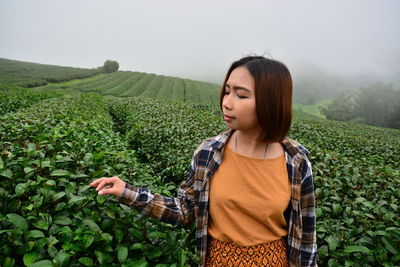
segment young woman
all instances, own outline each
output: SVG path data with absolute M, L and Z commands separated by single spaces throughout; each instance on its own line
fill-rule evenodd
M 200 266 L 316 266 L 317 254 L 316 233 L 315 198 L 311 165 L 307 157 L 308 150 L 295 141 L 287 138 L 292 119 L 292 82 L 290 74 L 285 65 L 278 61 L 256 56 L 249 56 L 234 62 L 226 75 L 220 95 L 220 106 L 229 129 L 215 137 L 207 139 L 195 151 L 191 162 L 187 179 L 179 188 L 176 197 L 165 197 L 158 194 L 152 194 L 147 188 L 136 188 L 124 182 L 116 176 L 109 178 L 103 177 L 90 183 L 102 195 L 110 194 L 119 197 L 119 201 L 140 211 L 143 215 L 155 217 L 162 221 L 173 224 L 187 224 L 195 220 L 197 246 L 200 258 Z

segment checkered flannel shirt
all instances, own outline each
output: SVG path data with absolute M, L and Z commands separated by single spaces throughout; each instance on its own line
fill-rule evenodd
M 196 150 L 191 161 L 187 178 L 178 189 L 177 197 L 167 197 L 152 193 L 145 187 L 134 187 L 127 183 L 122 195 L 118 200 L 122 203 L 134 208 L 144 215 L 153 217 L 170 224 L 181 224 L 185 225 L 195 221 L 196 228 L 196 243 L 200 259 L 200 266 L 205 266 L 207 245 L 207 230 L 209 215 L 209 199 L 210 179 L 222 162 L 223 148 L 228 138 L 233 131 L 229 129 L 219 135 L 205 140 Z M 291 199 L 288 207 L 284 214 L 288 224 L 288 236 L 286 237 L 288 258 L 290 266 L 317 266 L 316 222 L 314 185 L 311 165 L 307 157 L 309 151 L 297 142 L 286 137 L 281 143 L 284 149 L 287 169 L 291 186 Z

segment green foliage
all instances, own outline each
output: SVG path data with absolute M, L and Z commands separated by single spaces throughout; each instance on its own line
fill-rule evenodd
M 370 125 L 389 127 L 400 129 L 400 110 L 399 106 L 400 98 L 400 90 L 395 90 L 391 84 L 388 85 L 381 82 L 368 87 L 360 88 L 360 90 L 351 96 L 341 96 L 329 104 L 321 107 L 321 111 L 327 118 L 331 120 L 348 121 L 352 120 L 356 122 L 363 123 Z
M 27 87 L 34 87 L 48 84 L 50 82 L 61 82 L 75 79 L 79 79 L 92 76 L 103 71 L 101 68 L 91 69 L 80 68 L 66 67 L 25 62 L 0 58 L 0 83 L 4 83 L 12 85 Z
M 26 108 L 33 104 L 45 99 L 59 97 L 67 93 L 65 91 L 57 90 L 53 90 L 43 89 L 37 90 L 8 85 L 4 84 L 0 84 L 0 115 L 3 115 L 9 112 L 12 112 L 22 108 Z
M 112 129 L 113 122 L 108 110 L 108 106 L 98 94 L 71 94 L 56 98 L 44 100 L 28 108 L 0 117 L 1 165 L 0 176 L 0 263 L 4 266 L 82 266 L 134 266 L 140 263 L 153 266 L 158 262 L 173 263 L 178 262 L 182 257 L 182 250 L 186 258 L 186 263 L 195 260 L 193 238 L 188 230 L 182 229 L 147 218 L 143 218 L 136 212 L 125 206 L 116 204 L 111 198 L 98 196 L 88 185 L 92 180 L 100 177 L 118 175 L 124 180 L 136 185 L 143 184 L 152 184 L 166 193 L 160 181 L 154 181 L 151 169 L 137 161 L 136 152 L 126 149 L 127 145 Z
M 191 266 L 198 264 L 194 240 L 194 223 L 184 228 L 159 222 L 154 219 L 142 217 L 138 212 L 116 202 L 113 197 L 99 196 L 87 184 L 99 177 L 116 175 L 136 186 L 146 186 L 154 192 L 169 196 L 174 195 L 176 189 L 184 179 L 193 151 L 203 139 L 216 135 L 226 127 L 219 110 L 207 105 L 177 103 L 141 98 L 106 98 L 94 93 L 78 93 L 60 94 L 47 91 L 57 97 L 42 98 L 26 107 L 8 111 L 0 119 L 0 265 L 5 266 Z M 310 149 L 317 200 L 317 229 L 320 266 L 398 266 L 400 262 L 399 177 L 400 131 L 325 120 L 316 120 L 296 115 L 289 136 Z M 111 76 L 118 75 L 123 79 L 124 73 L 119 72 L 102 76 L 103 83 Z
M 103 66 L 103 70 L 104 68 L 105 73 L 110 73 L 118 71 L 119 65 L 117 61 L 108 60 L 106 61 L 105 62 Z
M 73 83 L 53 84 L 47 86 L 44 88 L 52 88 L 71 89 L 78 90 L 82 92 L 97 92 L 103 95 L 109 95 L 117 97 L 130 97 L 137 96 L 161 99 L 191 103 L 198 103 L 206 105 L 219 106 L 219 86 L 215 84 L 173 77 L 138 72 L 124 71 L 119 71 L 108 74 L 100 75 L 95 77 L 81 80 Z
M 353 119 L 356 117 L 356 113 L 354 111 L 354 105 L 352 100 L 348 97 L 344 96 L 340 96 L 329 104 L 320 107 L 320 109 L 321 113 L 325 115 L 327 119 L 331 120 L 344 121 L 348 121 Z

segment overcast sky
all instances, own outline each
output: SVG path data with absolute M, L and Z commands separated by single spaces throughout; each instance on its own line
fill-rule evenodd
M 177 0 L 110 1 L 102 0 L 0 0 L 0 57 L 39 63 L 90 68 L 103 65 L 106 59 L 118 60 L 121 70 L 140 71 L 216 82 L 220 82 L 231 62 L 252 52 L 283 61 L 293 73 L 300 71 L 302 63 L 311 63 L 339 73 L 355 74 L 369 72 L 384 73 L 389 72 L 398 73 L 400 69 L 400 0 L 338 0 L 332 1 L 310 0 L 304 1 L 206 0 L 201 1 Z

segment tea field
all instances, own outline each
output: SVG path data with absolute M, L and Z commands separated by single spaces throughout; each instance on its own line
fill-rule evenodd
M 173 90 L 172 81 L 162 86 L 169 79 L 153 77 L 152 84 L 161 86 L 155 95 L 133 82 L 141 80 L 139 73 L 119 72 L 90 78 L 86 84 L 73 83 L 64 88 L 40 88 L 30 89 L 0 84 L 0 266 L 195 266 L 198 262 L 194 240 L 194 224 L 183 227 L 172 225 L 141 216 L 137 211 L 118 203 L 114 197 L 98 195 L 88 184 L 98 177 L 116 175 L 135 186 L 146 186 L 157 193 L 173 197 L 178 186 L 184 181 L 193 151 L 203 139 L 217 134 L 226 128 L 219 110 L 212 105 L 205 105 L 209 101 L 195 103 L 171 102 L 161 97 L 163 90 Z M 289 136 L 303 144 L 311 153 L 309 157 L 312 163 L 317 201 L 317 229 L 320 266 L 400 266 L 400 171 L 400 131 L 354 124 L 314 119 L 296 114 Z M 129 98 L 128 87 L 139 94 Z M 123 93 L 125 97 L 115 97 L 110 91 L 117 95 Z M 110 86 L 101 89 L 101 85 L 106 83 Z M 118 82 L 120 88 L 111 87 Z
M 109 74 L 97 75 L 97 76 L 79 80 L 75 80 L 67 82 L 47 85 L 45 88 L 57 88 L 78 90 L 84 92 L 97 92 L 103 95 L 107 95 L 119 97 L 132 97 L 137 96 L 141 97 L 163 99 L 175 102 L 180 102 L 199 103 L 207 105 L 218 105 L 219 101 L 219 86 L 215 84 L 187 79 L 139 72 L 123 71 L 120 71 Z
M 102 72 L 102 68 L 94 68 L 90 69 L 82 68 L 67 67 L 34 63 L 0 58 L 0 83 L 10 84 L 19 86 L 30 87 L 45 85 L 51 82 L 61 82 L 76 79 L 80 79 L 93 76 Z

